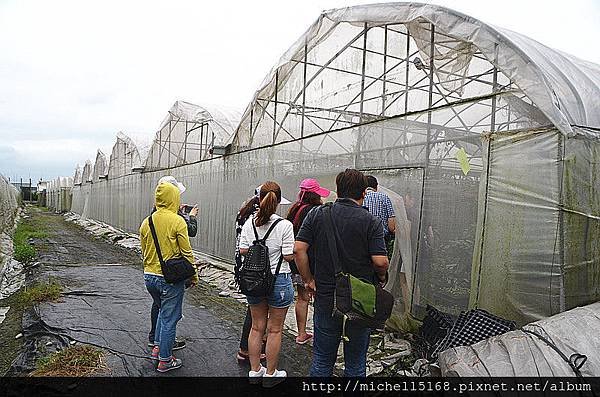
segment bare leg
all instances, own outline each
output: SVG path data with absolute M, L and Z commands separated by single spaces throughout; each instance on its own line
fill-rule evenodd
M 277 308 L 269 307 L 268 329 L 268 333 L 266 349 L 267 363 L 267 372 L 269 375 L 273 374 L 277 367 L 281 344 L 283 324 L 288 308 Z
M 308 313 L 309 295 L 306 291 L 304 287 L 297 285 L 298 297 L 295 307 L 295 312 L 298 331 L 298 337 L 302 338 L 306 337 L 306 326 Z
M 260 368 L 260 356 L 263 340 L 263 336 L 265 332 L 269 310 L 268 304 L 264 301 L 256 305 L 250 305 L 250 309 L 252 317 L 252 326 L 248 340 L 248 350 L 250 359 L 251 371 L 258 371 Z

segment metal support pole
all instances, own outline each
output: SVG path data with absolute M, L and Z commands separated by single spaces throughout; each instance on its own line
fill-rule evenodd
M 431 23 L 431 38 L 430 45 L 429 80 L 429 104 L 428 108 L 429 108 L 427 120 L 427 135 L 426 158 L 426 164 L 429 164 L 430 151 L 431 129 L 432 113 L 431 108 L 433 104 L 433 89 L 434 69 L 435 33 L 435 26 Z
M 306 80 L 307 74 L 307 44 L 305 41 L 304 50 L 304 54 L 303 77 L 303 82 L 302 105 L 301 128 L 301 135 L 300 133 L 301 138 L 304 137 L 305 110 L 307 82 Z
M 367 38 L 368 26 L 366 22 L 364 25 L 363 48 L 363 52 L 361 74 L 362 74 L 361 79 L 360 105 L 359 116 L 359 124 L 362 124 L 363 120 L 364 104 L 365 76 L 366 72 L 366 56 Z M 362 126 L 359 125 L 357 140 L 357 146 L 355 150 L 354 161 L 354 168 L 357 168 L 358 158 L 360 154 L 362 143 Z
M 490 129 L 491 132 L 495 132 L 496 126 L 496 111 L 497 101 L 496 94 L 492 98 Z M 493 75 L 492 94 L 496 93 L 497 89 L 497 83 L 498 71 L 495 65 L 493 71 Z M 498 48 L 496 43 L 495 48 L 494 63 L 497 63 L 497 52 Z
M 382 99 L 382 107 L 381 116 L 385 116 L 385 110 L 386 90 L 387 58 L 388 36 L 388 30 L 387 25 L 384 28 L 384 38 L 383 61 L 383 66 Z
M 273 136 L 272 143 L 275 144 L 277 125 L 277 113 L 278 93 L 278 71 L 276 71 L 275 80 L 275 90 L 274 97 L 275 101 L 274 105 L 273 128 Z

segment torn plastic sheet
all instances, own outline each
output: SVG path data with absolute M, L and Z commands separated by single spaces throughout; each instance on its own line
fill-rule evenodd
M 578 370 L 583 377 L 600 376 L 600 339 L 597 334 L 600 327 L 600 301 L 590 305 L 573 309 L 543 320 L 526 325 L 520 330 L 513 331 L 481 341 L 473 345 L 454 348 L 446 350 L 439 355 L 439 363 L 443 376 L 478 377 L 513 376 L 534 377 L 575 376 L 577 373 L 572 366 L 581 366 Z M 567 362 L 558 352 L 547 344 L 544 339 L 552 343 L 571 363 Z
M 10 309 L 10 307 L 0 307 L 0 325 L 6 319 L 6 315 Z
M 11 259 L 0 271 L 0 299 L 4 299 L 8 297 L 20 289 L 24 285 L 25 281 L 25 277 L 23 264 L 13 259 Z

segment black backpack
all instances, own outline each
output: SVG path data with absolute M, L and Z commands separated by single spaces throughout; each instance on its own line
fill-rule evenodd
M 270 295 L 273 289 L 275 278 L 279 273 L 283 258 L 283 254 L 281 255 L 277 266 L 275 275 L 271 272 L 271 268 L 269 254 L 269 250 L 266 245 L 266 241 L 269 235 L 279 222 L 284 219 L 280 218 L 274 221 L 262 239 L 260 239 L 253 219 L 252 222 L 255 240 L 248 250 L 240 271 L 239 284 L 241 292 L 247 296 L 258 297 L 266 297 Z

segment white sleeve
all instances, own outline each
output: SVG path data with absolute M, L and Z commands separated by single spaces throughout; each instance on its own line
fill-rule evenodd
M 283 255 L 293 255 L 294 239 L 293 226 L 291 222 L 287 220 L 281 221 L 282 235 L 282 251 Z
M 242 228 L 242 230 L 240 236 L 239 248 L 242 249 L 248 249 L 254 240 L 252 224 L 252 217 L 250 217 L 244 224 Z

